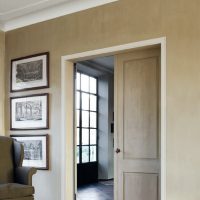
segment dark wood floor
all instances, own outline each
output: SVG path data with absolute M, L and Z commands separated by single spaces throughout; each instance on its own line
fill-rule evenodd
M 93 184 L 82 186 L 78 188 L 77 199 L 78 200 L 113 200 L 113 181 L 103 181 L 105 182 L 101 182 Z

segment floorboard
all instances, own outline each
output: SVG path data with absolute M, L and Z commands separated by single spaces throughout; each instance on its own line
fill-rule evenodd
M 77 199 L 78 200 L 113 200 L 113 181 L 103 181 L 105 182 L 94 183 L 96 184 L 85 185 L 78 188 Z

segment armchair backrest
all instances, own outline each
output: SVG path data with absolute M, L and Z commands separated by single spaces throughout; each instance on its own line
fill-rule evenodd
M 21 167 L 23 162 L 24 156 L 24 146 L 22 145 L 23 144 L 15 140 L 13 140 L 13 152 L 14 166 L 15 168 L 20 167 Z
M 14 169 L 13 152 L 13 140 L 12 138 L 0 136 L 0 184 L 5 183 L 13 182 L 14 178 Z
M 24 149 L 22 144 L 11 138 L 7 137 L 0 136 L 0 184 L 5 183 L 10 183 L 14 181 L 14 169 L 22 166 L 23 159 L 24 157 Z

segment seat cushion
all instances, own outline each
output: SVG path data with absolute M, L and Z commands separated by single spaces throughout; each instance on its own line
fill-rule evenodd
M 34 200 L 34 197 L 32 196 L 27 196 L 29 197 L 24 197 L 11 199 L 2 199 L 5 200 Z
M 0 199 L 11 199 L 25 197 L 30 196 L 34 194 L 34 187 L 27 185 L 18 184 L 14 183 L 9 183 L 7 184 L 0 184 Z

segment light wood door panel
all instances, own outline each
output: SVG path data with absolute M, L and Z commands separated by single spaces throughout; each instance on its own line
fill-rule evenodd
M 125 130 L 124 139 L 124 157 L 128 159 L 135 158 L 157 158 L 158 147 L 157 144 L 157 135 L 158 131 L 157 118 L 158 117 L 157 108 L 158 103 L 157 94 L 158 89 L 157 82 L 158 77 L 157 76 L 158 67 L 157 62 L 158 59 L 155 57 L 150 58 L 146 58 L 136 59 L 130 60 L 124 63 L 123 72 L 124 76 L 122 81 L 124 86 L 123 94 L 124 100 L 124 127 L 123 133 Z
M 160 49 L 156 48 L 157 49 L 140 50 L 129 53 L 120 54 L 115 56 L 115 124 L 115 147 L 121 149 L 120 153 L 115 155 L 115 200 L 159 200 L 159 195 L 160 185 L 159 181 L 160 171 L 160 146 L 159 142 L 160 134 L 160 91 Z
M 157 200 L 158 198 L 158 193 L 157 189 L 158 181 L 158 175 L 156 174 L 135 173 L 125 173 L 124 176 L 124 187 L 125 185 L 124 199 L 129 200 Z

